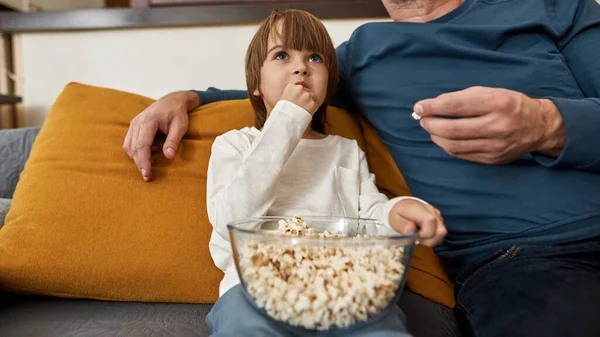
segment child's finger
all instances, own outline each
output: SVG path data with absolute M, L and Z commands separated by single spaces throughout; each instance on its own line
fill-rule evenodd
M 402 234 L 408 234 L 416 231 L 417 227 L 415 223 L 395 212 L 391 212 L 390 215 L 390 223 L 394 230 Z
M 434 237 L 436 233 L 438 220 L 436 216 L 429 214 L 425 216 L 424 216 L 420 222 L 416 222 L 419 228 L 419 236 L 423 239 L 429 239 Z
M 447 233 L 447 229 L 444 224 L 442 220 L 438 223 L 437 236 L 440 240 L 440 243 L 445 238 L 448 232 Z
M 402 216 L 409 221 L 416 224 L 419 229 L 419 237 L 422 239 L 428 239 L 432 238 L 435 234 L 437 229 L 438 217 L 436 213 L 432 209 L 428 208 L 431 206 L 423 204 L 418 207 L 407 207 L 402 210 Z
M 409 234 L 414 232 L 417 230 L 417 226 L 413 223 L 407 220 L 406 226 L 405 224 L 403 227 L 402 234 Z
M 436 227 L 435 234 L 429 238 L 425 239 L 421 241 L 421 244 L 428 246 L 435 246 L 441 243 L 445 237 L 447 233 L 447 230 L 445 226 L 442 221 L 438 221 Z

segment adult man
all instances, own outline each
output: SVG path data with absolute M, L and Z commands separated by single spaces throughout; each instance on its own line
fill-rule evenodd
M 462 329 L 468 336 L 538 336 L 600 336 L 600 326 L 594 323 L 600 308 L 600 140 L 596 134 L 600 129 L 600 6 L 593 0 L 382 0 L 394 22 L 368 24 L 357 29 L 349 40 L 338 48 L 340 79 L 337 102 L 350 110 L 359 112 L 375 127 L 403 174 L 413 194 L 431 202 L 442 211 L 450 234 L 436 252 L 444 258 L 449 274 L 456 284 L 457 316 Z M 171 158 L 187 126 L 187 112 L 200 104 L 198 96 L 189 91 L 165 96 L 133 120 L 123 148 L 134 160 L 145 180 L 151 179 L 149 156 L 152 139 L 158 129 L 168 134 L 163 153 Z M 226 99 L 230 92 L 210 90 L 199 94 L 203 104 L 219 99 Z M 422 117 L 420 123 L 409 119 L 413 110 Z

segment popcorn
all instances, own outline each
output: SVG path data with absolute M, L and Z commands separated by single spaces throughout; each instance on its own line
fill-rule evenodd
M 284 243 L 251 242 L 247 244 L 241 249 L 239 266 L 249 292 L 258 306 L 262 308 L 275 319 L 306 328 L 322 330 L 347 327 L 357 322 L 366 320 L 383 309 L 394 296 L 406 267 L 400 262 L 404 251 L 404 247 L 368 246 L 355 245 L 347 247 L 301 246 Z M 287 221 L 280 219 L 277 233 L 289 236 L 309 236 L 323 238 L 345 237 L 343 234 L 326 232 L 318 233 L 306 224 L 301 217 L 297 216 Z M 352 237 L 347 240 L 365 240 L 365 237 Z
M 415 112 L 414 111 L 411 115 L 411 116 L 413 119 L 418 121 L 421 120 L 422 117 Z

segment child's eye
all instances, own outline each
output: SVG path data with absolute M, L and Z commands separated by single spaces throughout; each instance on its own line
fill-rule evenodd
M 319 55 L 318 54 L 314 54 L 309 56 L 309 62 L 323 62 L 323 58 Z
M 288 54 L 285 52 L 277 52 L 279 53 L 275 54 L 274 59 L 277 60 L 286 60 L 288 58 Z

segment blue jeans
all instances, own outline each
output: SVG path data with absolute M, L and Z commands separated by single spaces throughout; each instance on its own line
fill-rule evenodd
M 241 286 L 237 285 L 225 293 L 216 303 L 207 316 L 206 321 L 212 332 L 211 336 L 227 337 L 253 336 L 270 337 L 293 336 L 311 336 L 378 337 L 408 337 L 405 327 L 405 316 L 397 305 L 385 316 L 372 322 L 362 325 L 360 329 L 349 328 L 337 331 L 318 332 L 309 334 L 303 329 L 292 331 L 280 324 L 264 316 L 253 308 L 242 292 Z
M 522 336 L 559 336 L 596 337 L 600 336 L 600 240 L 572 244 L 551 246 L 516 245 L 508 249 L 502 249 L 489 256 L 482 262 L 463 272 L 457 277 L 455 291 L 457 302 L 455 314 L 460 327 L 465 337 L 480 336 L 484 337 L 507 336 L 515 337 Z

